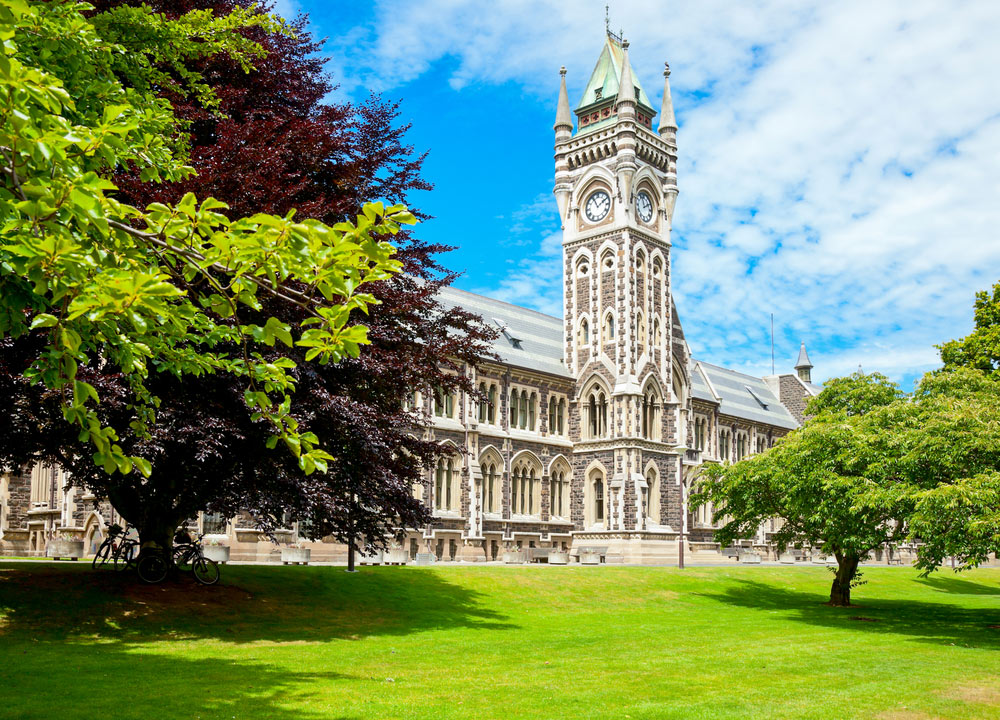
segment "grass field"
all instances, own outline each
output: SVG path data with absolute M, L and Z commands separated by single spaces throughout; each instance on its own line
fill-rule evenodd
M 225 567 L 222 585 L 206 589 L 183 582 L 151 589 L 83 565 L 0 563 L 0 718 L 286 719 L 343 718 L 807 718 L 966 719 L 1000 718 L 1000 570 L 920 578 L 906 567 L 865 569 L 869 583 L 856 591 L 857 608 L 839 609 L 824 606 L 831 575 L 823 568 L 509 568 L 505 567 L 367 568 L 352 576 L 334 567 Z

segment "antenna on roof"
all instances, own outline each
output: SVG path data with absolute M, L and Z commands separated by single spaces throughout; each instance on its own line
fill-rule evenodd
M 770 315 L 771 327 L 771 374 L 774 375 L 775 373 L 775 364 L 774 341 L 774 316 L 773 311 Z

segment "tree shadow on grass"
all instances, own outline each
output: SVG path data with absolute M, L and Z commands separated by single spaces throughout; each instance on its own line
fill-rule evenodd
M 0 717 L 6 720 L 50 720 L 54 718 L 112 718 L 116 720 L 161 720 L 230 718 L 272 720 L 347 720 L 348 714 L 315 709 L 310 701 L 323 686 L 347 682 L 360 693 L 372 692 L 376 680 L 328 672 L 281 668 L 259 660 L 233 660 L 225 657 L 195 658 L 177 653 L 158 653 L 126 643 L 32 642 L 26 638 L 13 639 L 0 636 L 0 685 L 3 689 Z
M 919 578 L 917 582 L 931 589 L 941 592 L 952 594 L 977 595 L 989 595 L 1000 596 L 1000 586 L 989 585 L 955 577 L 932 575 L 925 578 Z
M 788 619 L 825 627 L 910 636 L 922 642 L 1000 649 L 1000 608 L 964 607 L 954 604 L 907 600 L 891 600 L 854 597 L 856 605 L 846 608 L 824 605 L 822 596 L 817 593 L 797 591 L 751 580 L 738 580 L 736 585 L 721 593 L 701 592 L 696 594 L 723 603 L 752 610 L 781 613 Z
M 203 587 L 184 575 L 157 586 L 141 585 L 131 573 L 93 570 L 87 567 L 49 564 L 0 565 L 0 643 L 6 638 L 70 639 L 82 636 L 136 642 L 159 640 L 212 638 L 233 643 L 272 641 L 277 643 L 359 639 L 376 635 L 401 635 L 439 629 L 467 628 L 497 630 L 516 628 L 504 616 L 486 607 L 479 592 L 448 582 L 435 572 L 410 568 L 373 568 L 351 575 L 336 567 L 296 567 L 224 566 L 223 579 L 217 586 Z

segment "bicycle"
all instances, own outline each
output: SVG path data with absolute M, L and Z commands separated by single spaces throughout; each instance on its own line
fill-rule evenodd
M 180 542 L 175 546 L 168 562 L 163 553 L 151 552 L 142 555 L 137 564 L 137 573 L 143 582 L 151 584 L 162 582 L 167 576 L 171 568 L 192 573 L 197 582 L 204 585 L 214 585 L 221 578 L 218 566 L 214 561 L 204 557 L 200 543 L 203 535 L 199 535 L 198 541 Z
M 135 558 L 138 541 L 128 536 L 132 527 L 127 523 L 124 529 L 116 523 L 111 526 L 108 535 L 99 547 L 92 561 L 92 568 L 97 569 L 111 561 L 116 571 L 122 571 L 131 565 Z M 121 540 L 117 541 L 120 536 Z

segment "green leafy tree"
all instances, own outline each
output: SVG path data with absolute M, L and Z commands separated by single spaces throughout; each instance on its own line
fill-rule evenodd
M 900 399 L 905 395 L 896 384 L 880 373 L 863 373 L 859 371 L 849 376 L 830 379 L 824 385 L 823 391 L 817 396 L 810 399 L 807 405 L 807 414 L 812 415 L 833 412 L 842 412 L 850 416 L 863 415 L 875 408 L 887 406 Z
M 986 291 L 976 293 L 974 316 L 975 326 L 973 332 L 964 338 L 953 340 L 938 346 L 945 369 L 968 367 L 982 371 L 995 380 L 1000 379 L 1000 281 L 992 287 L 992 294 Z
M 781 552 L 790 545 L 808 544 L 836 557 L 838 564 L 831 587 L 830 604 L 841 606 L 850 605 L 852 587 L 858 583 L 858 565 L 873 549 L 905 538 L 905 521 L 913 489 L 894 475 L 885 458 L 899 456 L 894 437 L 885 428 L 906 422 L 912 408 L 900 400 L 899 388 L 883 376 L 858 373 L 831 381 L 809 407 L 814 416 L 801 428 L 784 437 L 769 451 L 731 465 L 708 465 L 691 500 L 694 507 L 710 501 L 716 522 L 723 522 L 715 538 L 725 544 L 754 535 L 765 521 L 778 517 L 784 522 L 772 538 Z M 874 489 L 880 491 L 879 502 L 870 501 Z
M 919 425 L 908 429 L 913 438 L 904 461 L 910 475 L 925 489 L 917 495 L 911 526 L 913 538 L 920 541 L 917 565 L 927 574 L 954 556 L 958 570 L 972 568 L 987 560 L 989 555 L 1000 553 L 1000 389 L 990 376 L 978 370 L 958 368 L 927 374 L 917 389 L 916 398 L 921 410 Z
M 101 400 L 94 386 L 76 376 L 80 366 L 115 366 L 127 381 L 137 433 L 152 424 L 159 400 L 146 385 L 151 372 L 193 377 L 211 373 L 240 377 L 245 383 L 244 402 L 255 417 L 272 425 L 271 446 L 283 441 L 306 473 L 325 468 L 331 458 L 312 432 L 299 432 L 291 409 L 295 386 L 292 360 L 264 356 L 276 344 L 303 348 L 305 360 L 327 363 L 356 355 L 367 340 L 366 328 L 350 316 L 374 301 L 364 284 L 389 278 L 401 267 L 385 239 L 415 219 L 403 206 L 366 205 L 356 221 L 328 225 L 316 220 L 297 221 L 292 213 L 229 219 L 221 202 L 188 194 L 175 203 L 136 208 L 116 200 L 110 175 L 121 166 L 135 167 L 145 180 L 181 180 L 189 175 L 169 103 L 155 92 L 167 82 L 179 92 L 208 93 L 203 82 L 183 69 L 187 60 L 225 51 L 250 68 L 257 48 L 238 32 L 252 25 L 280 26 L 268 16 L 241 10 L 219 18 L 202 10 L 171 20 L 144 8 L 121 8 L 114 12 L 140 14 L 152 37 L 145 52 L 130 51 L 94 26 L 85 3 L 0 0 L 0 233 L 0 334 L 9 338 L 42 337 L 42 349 L 25 374 L 32 381 L 60 393 L 64 420 L 78 427 L 80 439 L 93 445 L 93 459 L 109 473 L 150 472 L 148 460 L 124 453 L 114 428 L 102 423 L 95 407 Z M 262 299 L 271 296 L 301 309 L 296 323 L 261 317 Z

